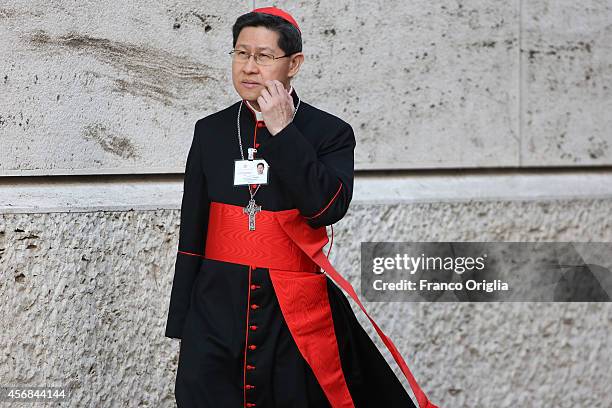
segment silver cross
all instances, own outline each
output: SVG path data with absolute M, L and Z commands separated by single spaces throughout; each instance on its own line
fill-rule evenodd
M 247 206 L 243 208 L 243 213 L 248 214 L 249 220 L 249 230 L 255 230 L 255 216 L 257 212 L 261 211 L 261 207 L 260 205 L 256 205 L 255 200 L 251 198 L 248 205 Z

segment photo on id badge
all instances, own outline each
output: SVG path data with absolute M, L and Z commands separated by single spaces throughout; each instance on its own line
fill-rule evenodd
M 243 160 L 235 159 L 234 178 L 234 185 L 263 184 L 268 184 L 268 171 L 269 167 L 267 163 L 264 159 Z

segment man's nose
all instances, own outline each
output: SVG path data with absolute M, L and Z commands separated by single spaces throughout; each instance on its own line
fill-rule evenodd
M 253 55 L 251 55 L 248 60 L 244 63 L 243 68 L 244 71 L 247 72 L 255 72 L 258 70 L 258 66 L 255 61 L 255 59 Z

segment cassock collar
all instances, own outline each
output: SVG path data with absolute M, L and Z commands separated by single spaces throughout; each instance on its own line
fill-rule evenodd
M 263 121 L 263 114 L 259 111 L 253 108 L 249 102 L 250 101 L 244 100 L 245 103 L 246 101 L 246 105 L 252 114 L 248 116 L 252 117 L 255 121 Z M 293 99 L 294 104 L 294 108 L 297 104 L 299 100 L 297 93 L 293 87 L 294 86 L 290 86 L 290 90 L 289 91 Z

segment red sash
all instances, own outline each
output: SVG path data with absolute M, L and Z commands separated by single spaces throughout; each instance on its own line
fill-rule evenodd
M 351 284 L 336 271 L 322 251 L 328 240 L 326 227 L 314 229 L 308 225 L 305 218 L 295 209 L 276 211 L 262 210 L 256 214 L 256 231 L 249 231 L 247 215 L 243 211 L 243 207 L 211 201 L 205 252 L 205 258 L 269 269 L 271 279 L 285 321 L 301 353 L 309 365 L 333 407 L 354 407 L 342 370 L 327 291 L 325 275 L 321 273 L 320 268 L 357 303 L 368 318 L 406 377 L 420 408 L 436 408 L 422 391 L 401 355 L 393 343 L 383 332 L 367 312 Z

